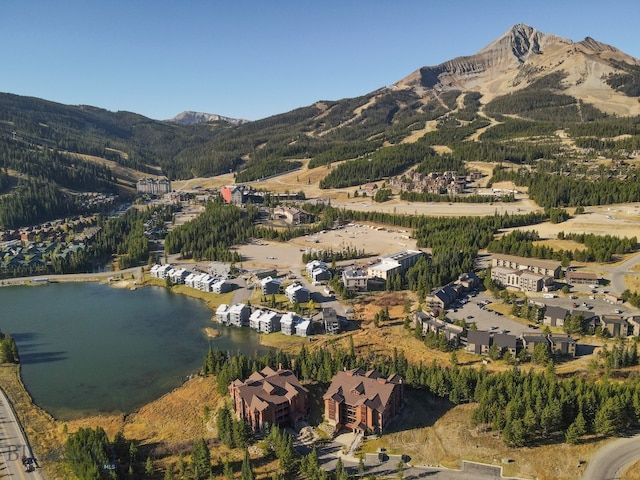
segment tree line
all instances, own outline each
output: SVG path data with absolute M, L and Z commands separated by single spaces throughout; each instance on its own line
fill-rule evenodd
M 499 253 L 527 257 L 558 260 L 566 264 L 571 261 L 607 263 L 612 261 L 616 255 L 622 255 L 630 253 L 636 250 L 638 246 L 636 237 L 619 237 L 610 235 L 578 234 L 559 232 L 557 237 L 561 240 L 565 239 L 584 244 L 587 249 L 563 250 L 565 249 L 556 250 L 545 245 L 534 245 L 540 238 L 537 231 L 527 231 L 515 230 L 489 243 L 487 250 L 491 253 Z
M 293 363 L 291 356 L 280 352 L 257 357 L 231 356 L 223 352 L 210 350 L 205 359 L 204 372 L 218 375 L 219 390 L 226 391 L 228 383 L 237 378 L 244 379 L 252 372 L 268 365 L 275 366 L 277 361 L 295 372 L 299 378 L 326 383 L 339 371 L 353 368 L 376 369 L 386 376 L 395 373 L 404 377 L 408 386 L 418 391 L 446 398 L 455 404 L 473 402 L 477 404 L 472 416 L 473 424 L 486 426 L 501 433 L 505 444 L 516 447 L 535 444 L 542 439 L 552 443 L 566 441 L 574 444 L 587 434 L 610 436 L 640 426 L 640 378 L 634 377 L 621 384 L 604 379 L 591 381 L 578 376 L 563 380 L 554 374 L 552 364 L 544 372 L 524 371 L 517 367 L 504 372 L 490 373 L 483 369 L 464 368 L 457 365 L 441 366 L 434 362 L 428 365 L 409 363 L 402 353 L 395 350 L 392 356 L 373 353 L 357 356 L 353 350 L 319 348 L 309 352 L 303 347 Z
M 16 364 L 20 362 L 17 347 L 14 339 L 8 333 L 4 333 L 0 331 L 0 363 L 12 363 Z
M 507 180 L 513 181 L 516 185 L 528 187 L 528 196 L 543 208 L 589 205 L 598 205 L 634 202 L 640 200 L 640 184 L 637 171 L 630 171 L 626 179 L 604 176 L 587 180 L 564 175 L 526 171 L 522 170 L 517 172 L 504 170 L 497 168 L 490 180 L 490 184 L 500 181 Z
M 320 181 L 320 188 L 339 188 L 373 182 L 399 173 L 410 166 L 420 162 L 428 155 L 432 153 L 431 147 L 423 142 L 418 142 L 411 144 L 405 144 L 383 148 L 374 153 L 367 158 L 361 158 L 343 163 L 332 169 L 330 173 Z
M 238 262 L 242 260 L 241 254 L 229 248 L 252 238 L 261 238 L 269 240 L 287 241 L 296 237 L 314 233 L 330 228 L 333 224 L 333 219 L 325 218 L 313 225 L 305 226 L 288 226 L 284 228 L 276 228 L 257 225 L 260 215 L 257 205 L 247 204 L 244 209 L 217 201 L 207 203 L 204 212 L 192 220 L 182 225 L 178 226 L 168 233 L 165 239 L 165 249 L 168 254 L 180 253 L 183 258 L 203 259 L 230 262 Z M 305 204 L 303 208 L 313 214 L 314 209 L 309 204 Z
M 86 260 L 90 264 L 112 260 L 112 255 L 117 255 L 118 268 L 122 269 L 145 264 L 151 261 L 150 257 L 149 242 L 144 233 L 145 223 L 154 221 L 162 223 L 171 219 L 175 209 L 173 206 L 160 206 L 142 210 L 131 208 L 124 215 L 106 219 L 102 218 L 99 222 L 100 229 L 89 247 Z
M 116 188 L 116 179 L 111 169 L 98 163 L 88 162 L 70 154 L 63 154 L 55 148 L 44 147 L 40 149 L 30 148 L 22 142 L 16 141 L 0 141 L 0 167 L 10 168 L 31 177 L 40 178 L 55 182 L 60 186 L 76 190 L 84 191 L 115 192 Z
M 32 178 L 28 179 L 20 179 L 16 187 L 10 194 L 0 197 L 0 228 L 7 229 L 15 229 L 23 226 L 36 224 L 50 219 L 85 213 L 89 212 L 88 208 L 84 206 L 81 200 L 74 196 L 64 192 L 55 184 L 39 178 Z
M 302 253 L 302 260 L 304 264 L 314 260 L 318 260 L 326 263 L 335 264 L 335 262 L 347 260 L 363 258 L 374 255 L 376 253 L 368 253 L 363 249 L 358 249 L 352 246 L 347 246 L 342 248 L 342 250 L 336 251 L 332 249 L 308 252 Z
M 460 203 L 510 203 L 515 202 L 515 198 L 514 194 L 500 195 L 502 196 L 492 195 L 481 195 L 477 194 L 463 195 L 441 194 L 437 194 L 425 192 L 421 193 L 408 191 L 402 191 L 400 194 L 400 199 L 404 201 L 413 202 L 437 202 Z

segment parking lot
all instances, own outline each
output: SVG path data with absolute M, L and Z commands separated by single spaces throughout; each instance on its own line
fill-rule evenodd
M 468 323 L 475 322 L 479 330 L 496 331 L 503 331 L 517 336 L 526 331 L 531 331 L 534 329 L 524 322 L 521 323 L 496 312 L 489 308 L 482 306 L 483 302 L 489 305 L 497 300 L 485 292 L 480 292 L 475 296 L 464 297 L 463 304 L 457 303 L 447 310 L 447 317 L 451 320 L 463 319 Z M 496 301 L 501 302 L 501 300 Z
M 464 297 L 465 303 L 456 303 L 447 310 L 447 316 L 450 320 L 463 319 L 467 322 L 475 322 L 479 330 L 496 331 L 503 331 L 517 336 L 524 332 L 536 331 L 540 327 L 524 320 L 515 320 L 497 312 L 491 307 L 491 303 L 502 303 L 502 299 L 496 299 L 486 292 L 480 292 L 475 296 Z M 620 315 L 632 314 L 626 306 L 618 305 L 608 302 L 605 298 L 605 290 L 601 287 L 594 289 L 583 284 L 569 294 L 555 293 L 553 298 L 544 298 L 541 293 L 528 299 L 540 305 L 563 307 L 569 311 L 577 311 L 588 312 L 595 315 Z M 486 302 L 487 307 L 479 305 Z

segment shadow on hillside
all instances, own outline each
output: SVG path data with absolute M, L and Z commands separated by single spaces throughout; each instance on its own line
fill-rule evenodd
M 576 355 L 577 357 L 589 355 L 593 354 L 594 351 L 596 347 L 594 345 L 590 345 L 578 344 L 576 347 Z
M 430 427 L 446 413 L 455 406 L 452 402 L 445 398 L 438 397 L 427 391 L 405 387 L 405 403 L 399 413 L 385 429 L 385 434 L 394 433 L 419 428 Z

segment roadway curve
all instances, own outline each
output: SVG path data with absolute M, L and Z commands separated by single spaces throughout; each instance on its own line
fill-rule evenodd
M 606 480 L 619 479 L 624 471 L 634 463 L 640 459 L 640 433 L 631 437 L 618 439 L 607 444 L 598 450 L 589 461 L 581 480 Z
M 631 270 L 633 266 L 640 262 L 640 254 L 636 254 L 618 265 L 610 269 L 612 290 L 621 293 L 628 288 L 624 280 L 624 276 L 627 274 L 638 274 L 638 272 Z
M 0 478 L 18 479 L 25 480 L 45 480 L 40 469 L 27 473 L 24 469 L 21 459 L 23 455 L 27 457 L 33 457 L 27 438 L 19 423 L 12 407 L 3 390 L 0 388 Z

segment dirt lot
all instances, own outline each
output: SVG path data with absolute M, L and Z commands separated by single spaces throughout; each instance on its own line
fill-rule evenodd
M 303 266 L 302 255 L 307 250 L 319 249 L 339 251 L 346 247 L 355 248 L 359 250 L 364 249 L 365 253 L 371 256 L 380 256 L 390 254 L 407 249 L 416 249 L 416 240 L 408 238 L 412 232 L 402 229 L 391 229 L 385 228 L 381 230 L 376 225 L 360 223 L 337 230 L 329 230 L 322 233 L 292 239 L 288 243 L 260 241 L 238 246 L 237 250 L 246 259 L 242 262 L 244 268 L 275 268 L 279 271 L 291 271 L 297 274 Z
M 585 207 L 585 214 L 579 215 L 559 224 L 552 224 L 548 222 L 533 226 L 520 228 L 524 230 L 537 230 L 542 238 L 555 238 L 560 230 L 566 233 L 592 233 L 598 235 L 614 235 L 624 237 L 640 236 L 640 203 L 625 204 Z

